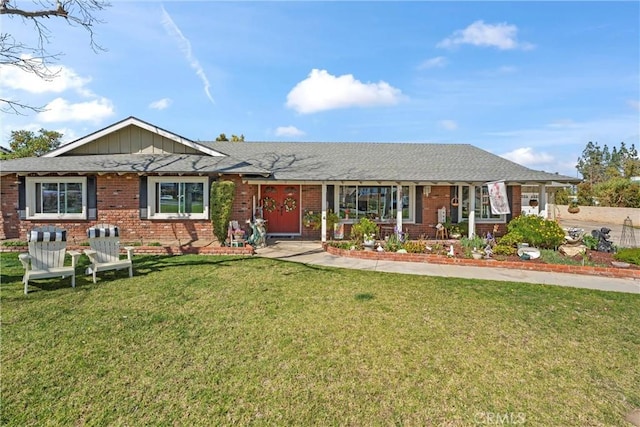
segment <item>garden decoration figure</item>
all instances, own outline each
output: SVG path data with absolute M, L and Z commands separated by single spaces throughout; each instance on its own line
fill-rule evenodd
M 247 243 L 255 247 L 266 247 L 266 220 L 260 218 L 256 218 L 254 222 L 247 220 L 247 222 L 250 226 L 252 232 L 248 239 L 247 238 Z
M 598 239 L 596 250 L 600 252 L 614 252 L 614 247 L 613 243 L 610 239 L 609 234 L 611 230 L 603 226 L 600 230 L 592 230 L 591 234 L 594 238 Z
M 491 258 L 493 254 L 493 248 L 496 244 L 496 240 L 493 234 L 489 232 L 488 232 L 485 239 L 485 246 L 484 250 L 485 258 Z
M 568 244 L 572 244 L 574 245 L 579 244 L 582 242 L 582 238 L 584 233 L 584 229 L 578 228 L 569 228 L 565 230 L 566 232 L 565 240 Z

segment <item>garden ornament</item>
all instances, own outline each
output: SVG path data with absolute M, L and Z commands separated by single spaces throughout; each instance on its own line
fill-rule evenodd
M 596 250 L 600 252 L 614 252 L 614 247 L 613 243 L 610 239 L 609 234 L 611 230 L 603 226 L 600 230 L 592 230 L 591 234 L 594 238 L 598 239 Z
M 252 232 L 248 239 L 247 238 L 247 243 L 255 247 L 266 247 L 266 220 L 261 218 L 257 218 L 252 223 L 249 219 L 247 222 L 250 226 Z

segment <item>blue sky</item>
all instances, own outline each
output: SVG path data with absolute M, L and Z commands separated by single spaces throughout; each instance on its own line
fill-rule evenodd
M 7 68 L 0 69 L 1 96 L 48 107 L 46 112 L 22 116 L 2 114 L 0 142 L 7 147 L 10 130 L 42 128 L 61 131 L 69 142 L 132 115 L 193 140 L 212 140 L 221 133 L 244 135 L 248 141 L 351 141 L 469 143 L 535 169 L 576 176 L 575 164 L 589 140 L 615 147 L 622 141 L 640 147 L 640 2 L 631 2 L 255 2 L 113 1 L 111 7 L 97 16 L 105 22 L 95 28 L 95 39 L 106 51 L 94 54 L 85 31 L 54 20 L 47 21 L 52 36 L 49 51 L 62 53 L 59 77 L 51 82 L 38 81 Z M 2 31 L 29 42 L 34 29 L 20 20 L 2 17 Z

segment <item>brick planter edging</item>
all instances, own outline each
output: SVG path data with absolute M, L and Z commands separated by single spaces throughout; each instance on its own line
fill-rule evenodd
M 415 262 L 481 267 L 489 267 L 550 272 L 579 274 L 617 278 L 630 278 L 640 280 L 640 270 L 611 267 L 577 266 L 573 265 L 547 264 L 532 262 L 524 262 L 489 260 L 480 260 L 451 257 L 441 255 L 410 253 L 394 253 L 340 249 L 329 245 L 324 245 L 325 251 L 330 254 L 344 257 L 375 260 Z
M 243 247 L 207 246 L 196 247 L 194 246 L 134 246 L 134 255 L 146 254 L 157 255 L 180 255 L 189 254 L 212 255 L 254 255 L 255 251 L 251 245 Z M 24 246 L 4 246 L 0 248 L 0 252 L 28 252 L 28 247 Z M 67 246 L 67 251 L 73 250 L 83 253 L 84 250 L 90 248 L 87 246 Z

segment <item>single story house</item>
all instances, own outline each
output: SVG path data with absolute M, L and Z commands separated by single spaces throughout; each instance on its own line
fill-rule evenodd
M 365 216 L 379 223 L 381 227 L 407 231 L 411 237 L 434 236 L 438 222 L 468 222 L 470 234 L 482 235 L 497 225 L 504 233 L 507 221 L 522 213 L 522 187 L 537 190 L 539 206 L 546 206 L 549 188 L 578 183 L 580 179 L 530 169 L 468 144 L 392 143 L 228 142 L 208 142 L 194 141 L 133 117 L 123 120 L 62 146 L 40 157 L 0 161 L 1 200 L 0 239 L 21 239 L 34 225 L 53 224 L 66 228 L 71 239 L 84 242 L 86 229 L 101 222 L 119 225 L 122 241 L 135 242 L 174 241 L 189 242 L 214 239 L 210 218 L 210 185 L 217 180 L 232 180 L 237 185 L 232 218 L 243 225 L 258 215 L 267 220 L 269 236 L 290 236 L 312 240 L 325 240 L 326 220 L 320 231 L 304 225 L 305 213 L 333 211 L 340 216 L 346 237 L 353 222 Z M 489 204 L 487 183 L 495 181 L 505 183 L 510 214 L 493 214 Z

